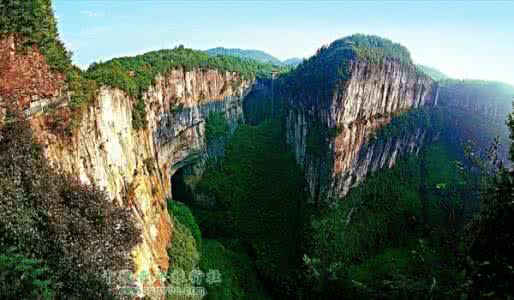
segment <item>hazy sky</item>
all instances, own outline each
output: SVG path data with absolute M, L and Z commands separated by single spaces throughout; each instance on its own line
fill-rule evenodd
M 74 51 L 74 63 L 84 66 L 92 62 L 119 56 L 133 55 L 156 49 L 171 48 L 179 44 L 196 49 L 205 49 L 217 46 L 263 50 L 281 59 L 293 57 L 309 57 L 319 47 L 341 37 L 355 33 L 376 34 L 401 43 L 409 49 L 415 62 L 434 67 L 454 77 L 499 80 L 514 84 L 514 1 L 362 1 L 356 2 L 320 1 L 205 1 L 143 0 L 53 0 L 62 40 Z

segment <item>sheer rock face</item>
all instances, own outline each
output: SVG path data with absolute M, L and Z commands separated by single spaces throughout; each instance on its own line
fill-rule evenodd
M 319 99 L 307 98 L 289 99 L 289 109 L 286 121 L 288 143 L 292 146 L 298 163 L 304 170 L 311 201 L 319 203 L 343 197 L 353 185 L 362 181 L 367 173 L 383 166 L 391 167 L 402 153 L 419 150 L 425 136 L 424 130 L 420 128 L 407 136 L 396 137 L 376 145 L 367 145 L 368 138 L 375 130 L 389 123 L 391 115 L 424 105 L 433 104 L 433 92 L 432 81 L 425 76 L 417 74 L 415 66 L 390 62 L 377 65 L 358 60 L 349 62 L 349 76 L 342 86 L 335 87 L 331 99 Z M 324 142 L 322 153 L 309 153 L 309 135 L 318 134 L 310 131 L 315 122 L 330 132 L 321 138 Z
M 132 111 L 135 100 L 119 90 L 106 87 L 101 88 L 99 96 L 83 116 L 76 134 L 69 140 L 46 134 L 41 140 L 46 142 L 48 157 L 58 169 L 79 176 L 82 182 L 96 184 L 105 189 L 111 197 L 121 205 L 130 206 L 134 212 L 134 216 L 143 229 L 143 242 L 133 252 L 137 272 L 148 271 L 156 277 L 159 271 L 165 271 L 168 267 L 167 249 L 172 241 L 172 225 L 166 209 L 165 199 L 171 196 L 170 177 L 187 158 L 197 155 L 203 156 L 207 151 L 204 134 L 205 130 L 205 121 L 210 111 L 225 112 L 228 121 L 233 129 L 242 118 L 241 99 L 249 85 L 234 74 L 215 71 L 199 71 L 185 72 L 177 69 L 165 77 L 158 77 L 155 84 L 143 96 L 147 112 L 148 128 L 137 131 L 132 128 Z M 233 90 L 231 82 L 239 83 Z
M 148 126 L 140 131 L 132 128 L 133 109 L 136 99 L 115 88 L 101 87 L 98 96 L 82 113 L 71 135 L 57 134 L 49 129 L 45 114 L 31 109 L 35 104 L 62 102 L 61 90 L 66 88 L 50 80 L 61 77 L 48 71 L 44 58 L 39 53 L 17 54 L 0 48 L 0 62 L 9 67 L 9 74 L 25 74 L 24 64 L 11 65 L 18 61 L 35 61 L 42 65 L 40 70 L 34 70 L 35 84 L 24 84 L 32 76 L 0 76 L 2 91 L 10 91 L 16 87 L 16 94 L 0 96 L 1 101 L 12 97 L 30 116 L 37 139 L 45 148 L 45 153 L 52 165 L 58 170 L 78 177 L 84 183 L 95 184 L 106 191 L 109 196 L 120 205 L 131 207 L 136 223 L 142 228 L 142 241 L 132 252 L 136 275 L 142 272 L 149 272 L 148 283 L 153 286 L 162 286 L 158 279 L 159 272 L 168 270 L 168 259 L 167 250 L 173 241 L 173 225 L 168 214 L 165 200 L 171 194 L 170 179 L 173 173 L 192 158 L 201 158 L 212 152 L 207 146 L 205 140 L 205 121 L 210 111 L 224 112 L 231 131 L 243 121 L 242 108 L 242 99 L 249 89 L 252 82 L 240 79 L 239 74 L 214 70 L 201 70 L 185 71 L 181 69 L 175 70 L 164 76 L 158 76 L 154 83 L 143 96 L 146 107 Z M 157 299 L 163 295 L 147 295 Z M 59 109 L 65 110 L 64 103 Z M 49 86 L 43 85 L 47 79 Z

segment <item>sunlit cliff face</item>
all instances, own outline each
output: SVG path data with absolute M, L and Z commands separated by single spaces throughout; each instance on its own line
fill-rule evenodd
M 393 166 L 400 153 L 417 151 L 424 138 L 424 133 L 421 127 L 408 136 L 396 137 L 379 146 L 366 146 L 367 138 L 377 129 L 389 123 L 392 115 L 426 105 L 432 105 L 434 101 L 432 81 L 425 76 L 417 73 L 414 66 L 390 62 L 375 65 L 360 61 L 352 61 L 349 66 L 350 72 L 349 79 L 341 86 L 336 87 L 330 101 L 309 98 L 303 99 L 290 99 L 290 109 L 287 117 L 288 141 L 293 147 L 298 163 L 303 167 L 308 184 L 311 201 L 331 201 L 344 196 L 352 186 L 361 181 L 369 171 L 384 166 Z M 308 153 L 309 131 L 313 130 L 312 122 L 320 124 L 324 128 L 328 128 L 323 155 Z M 323 105 L 315 107 L 316 103 L 323 103 Z
M 5 71 L 0 77 L 2 99 L 15 99 L 28 114 L 32 113 L 31 120 L 37 139 L 45 148 L 45 153 L 55 169 L 78 177 L 83 183 L 94 184 L 105 190 L 110 197 L 120 205 L 130 207 L 139 227 L 143 229 L 142 241 L 132 252 L 136 274 L 149 271 L 148 282 L 155 286 L 162 285 L 157 276 L 168 269 L 168 258 L 167 250 L 173 238 L 173 226 L 166 208 L 166 199 L 171 193 L 170 180 L 174 167 L 193 154 L 207 155 L 205 139 L 205 121 L 211 111 L 223 112 L 232 131 L 243 120 L 242 109 L 242 99 L 250 87 L 251 82 L 243 80 L 237 74 L 215 70 L 186 71 L 178 69 L 158 78 L 143 96 L 147 112 L 148 127 L 137 131 L 132 125 L 132 117 L 135 99 L 115 88 L 101 87 L 95 100 L 82 111 L 69 134 L 60 133 L 48 128 L 49 113 L 42 112 L 48 104 L 55 103 L 61 106 L 58 110 L 66 110 L 67 92 L 60 75 L 50 72 L 43 58 L 36 49 L 25 54 L 16 53 L 13 39 L 0 40 L 0 64 Z

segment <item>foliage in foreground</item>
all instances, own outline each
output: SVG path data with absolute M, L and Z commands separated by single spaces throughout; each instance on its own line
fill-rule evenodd
M 42 299 L 46 300 L 53 299 L 54 293 L 48 267 L 44 266 L 38 261 L 19 255 L 6 255 L 0 254 L 0 296 L 4 299 Z
M 468 153 L 481 175 L 482 180 L 481 189 L 481 212 L 470 224 L 468 228 L 467 254 L 465 264 L 467 281 L 465 287 L 471 299 L 485 298 L 500 299 L 508 299 L 514 297 L 514 258 L 512 254 L 514 250 L 514 200 L 514 174 L 512 170 L 507 168 L 499 158 L 498 153 L 498 141 L 495 141 L 488 150 L 486 159 L 482 158 L 471 148 L 467 148 Z M 510 159 L 514 161 L 514 114 L 508 116 L 507 124 L 511 132 L 510 148 L 511 152 Z
M 49 286 L 58 298 L 81 297 L 105 298 L 113 295 L 103 276 L 105 271 L 116 271 L 133 269 L 129 253 L 139 240 L 140 232 L 136 227 L 129 209 L 120 207 L 94 186 L 86 186 L 67 176 L 59 175 L 52 171 L 43 155 L 43 148 L 34 142 L 28 122 L 15 113 L 8 112 L 4 123 L 0 130 L 0 237 L 0 247 L 7 256 L 22 256 L 37 260 L 48 268 L 43 268 L 44 277 L 51 278 Z M 0 291 L 0 293 L 9 293 L 9 291 Z
M 396 164 L 395 168 L 383 170 L 367 178 L 366 183 L 352 190 L 343 201 L 321 213 L 312 217 L 311 226 L 307 233 L 307 251 L 304 261 L 306 269 L 306 280 L 323 295 L 352 295 L 364 298 L 372 297 L 396 299 L 398 295 L 406 295 L 410 297 L 441 296 L 458 286 L 453 277 L 457 276 L 456 259 L 447 253 L 455 250 L 458 243 L 456 232 L 462 227 L 461 219 L 464 215 L 461 203 L 468 200 L 467 186 L 463 186 L 456 166 L 452 161 L 451 151 L 442 143 L 429 146 L 424 150 L 419 158 L 413 156 Z M 422 247 L 425 254 L 423 259 L 433 261 L 420 263 L 419 257 L 414 256 L 412 251 L 420 252 L 418 244 L 419 239 L 425 240 Z
M 219 270 L 221 273 L 221 282 L 207 286 L 208 290 L 207 299 L 212 300 L 263 299 L 269 299 L 258 279 L 253 262 L 244 252 L 240 251 L 237 252 L 229 249 L 219 242 L 214 240 L 205 240 L 200 263 L 200 268 L 205 271 L 210 270 Z
M 201 233 L 196 221 L 188 207 L 182 203 L 168 199 L 168 209 L 174 221 L 174 232 L 171 247 L 169 251 L 170 261 L 170 277 L 176 276 L 178 272 L 184 271 L 186 277 L 195 269 L 203 272 L 203 287 L 207 288 L 207 299 L 266 299 L 263 288 L 258 280 L 254 264 L 239 246 L 233 247 L 237 250 L 230 249 L 215 240 L 202 240 Z M 219 271 L 221 275 L 220 282 L 207 282 L 206 274 L 210 271 Z M 183 287 L 192 286 L 188 281 Z

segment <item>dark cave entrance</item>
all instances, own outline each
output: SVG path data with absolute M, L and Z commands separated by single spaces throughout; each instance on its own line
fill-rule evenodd
M 186 181 L 187 177 L 191 175 L 189 166 L 184 166 L 176 171 L 171 178 L 171 189 L 172 199 L 186 204 L 191 204 L 193 200 L 193 192 L 190 186 Z

